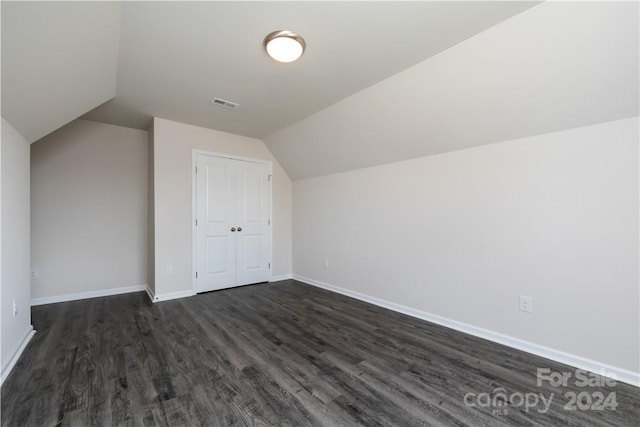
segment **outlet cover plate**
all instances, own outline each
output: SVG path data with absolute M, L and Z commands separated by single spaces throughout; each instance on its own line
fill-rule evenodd
M 532 313 L 533 309 L 532 304 L 532 298 L 528 296 L 520 296 L 519 305 L 519 310 L 525 312 Z

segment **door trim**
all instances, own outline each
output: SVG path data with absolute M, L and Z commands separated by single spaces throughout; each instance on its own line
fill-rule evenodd
M 191 235 L 192 241 L 192 269 L 191 274 L 193 295 L 197 295 L 197 283 L 196 279 L 197 261 L 197 231 L 196 227 L 197 205 L 197 190 L 196 186 L 197 182 L 196 168 L 198 155 L 206 155 L 215 157 L 242 161 L 268 165 L 269 173 L 272 177 L 269 183 L 268 193 L 269 201 L 269 216 L 271 223 L 268 230 L 269 242 L 269 256 L 271 267 L 269 272 L 268 281 L 271 282 L 273 277 L 273 188 L 273 165 L 271 161 L 245 157 L 210 151 L 199 149 L 192 149 L 192 163 L 191 167 L 192 183 L 192 212 L 191 225 L 192 231 Z

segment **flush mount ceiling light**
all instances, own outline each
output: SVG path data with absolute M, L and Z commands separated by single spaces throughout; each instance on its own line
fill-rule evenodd
M 264 46 L 266 51 L 270 57 L 279 62 L 288 63 L 295 61 L 302 55 L 306 47 L 306 44 L 303 38 L 297 34 L 290 31 L 283 30 L 279 30 L 269 33 L 264 40 Z

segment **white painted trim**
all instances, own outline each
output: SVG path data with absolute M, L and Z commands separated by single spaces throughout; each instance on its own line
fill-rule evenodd
M 284 274 L 286 275 L 271 276 L 269 282 L 274 282 L 286 280 L 291 279 L 293 278 L 292 274 Z
M 85 292 L 70 294 L 66 294 L 48 297 L 34 298 L 31 299 L 31 306 L 35 306 L 63 302 L 85 299 L 108 296 L 145 291 L 148 285 L 135 285 L 132 286 L 108 289 Z
M 197 154 L 201 154 L 213 156 L 223 158 L 237 160 L 245 161 L 255 163 L 259 163 L 268 165 L 272 165 L 272 162 L 268 160 L 258 159 L 252 158 L 233 155 L 225 153 L 215 152 L 206 150 L 198 149 L 192 149 L 192 156 L 194 159 Z
M 145 290 L 150 299 L 152 303 L 155 302 L 155 296 L 154 291 L 149 287 L 151 286 L 147 285 Z
M 179 291 L 170 293 L 162 294 L 156 294 L 152 300 L 154 303 L 171 300 L 194 296 L 196 293 L 191 290 L 185 291 Z M 146 291 L 149 293 L 150 290 Z
M 461 322 L 388 301 L 305 277 L 293 274 L 293 278 L 298 281 L 334 292 L 420 319 L 491 341 L 565 364 L 601 375 L 609 375 L 615 380 L 640 387 L 640 373 L 617 367 L 541 345 Z
M 25 335 L 16 350 L 11 357 L 9 361 L 2 371 L 0 378 L 0 385 L 2 385 L 12 370 L 15 366 L 28 344 L 34 336 L 36 332 L 31 324 Z
M 196 171 L 198 154 L 202 154 L 200 150 L 192 149 L 192 164 L 191 168 L 192 180 L 192 217 L 191 222 L 192 236 L 192 269 L 191 273 L 192 285 L 192 292 L 197 294 L 197 280 L 196 276 L 197 266 L 197 228 L 195 224 L 197 217 L 197 175 Z
M 269 217 L 272 221 L 268 231 L 269 243 L 269 257 L 271 261 L 271 271 L 273 271 L 273 197 L 273 164 L 271 161 L 245 157 L 210 151 L 199 149 L 192 149 L 192 164 L 191 168 L 192 178 L 192 218 L 191 222 L 192 234 L 192 275 L 191 273 L 193 295 L 197 295 L 197 281 L 196 277 L 197 263 L 197 230 L 195 224 L 197 213 L 197 176 L 196 172 L 197 160 L 197 155 L 205 155 L 229 159 L 245 161 L 255 163 L 268 165 L 269 174 L 272 178 L 269 182 L 270 186 L 269 191 Z
M 171 300 L 176 299 L 193 296 L 196 293 L 191 290 L 175 292 L 171 293 L 156 295 L 152 289 L 148 286 L 146 286 L 146 292 L 150 299 L 152 303 Z

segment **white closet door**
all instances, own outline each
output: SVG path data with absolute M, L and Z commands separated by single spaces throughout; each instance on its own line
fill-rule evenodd
M 234 164 L 227 159 L 203 155 L 198 155 L 197 160 L 196 189 L 197 225 L 196 229 L 197 241 L 197 292 L 203 292 L 225 288 L 235 285 L 236 273 L 236 234 L 235 230 L 236 224 L 235 211 L 236 207 L 236 172 Z
M 269 170 L 266 164 L 237 161 L 236 186 L 236 199 L 238 226 L 236 258 L 237 266 L 237 285 L 242 285 L 267 281 L 269 277 L 270 248 L 268 224 L 270 208 L 269 203 Z
M 270 276 L 271 249 L 270 238 L 271 187 L 269 180 L 270 168 L 268 164 L 197 154 L 196 191 L 196 273 L 196 292 L 204 292 L 237 286 L 268 281 Z

